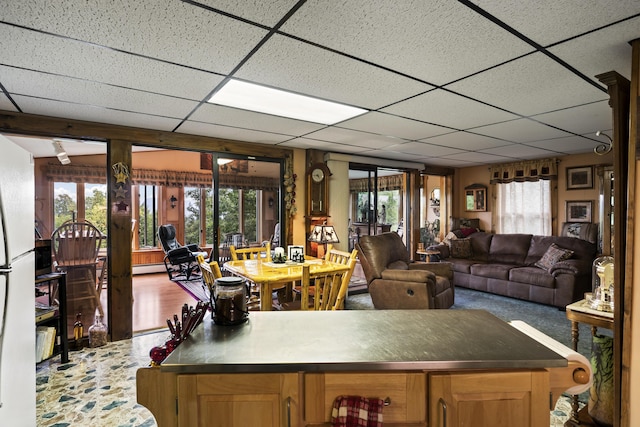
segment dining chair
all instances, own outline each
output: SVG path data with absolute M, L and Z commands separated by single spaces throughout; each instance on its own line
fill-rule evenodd
M 303 271 L 301 283 L 301 287 L 300 310 L 309 310 L 312 306 L 315 311 L 341 310 L 344 309 L 344 304 L 350 280 L 356 264 L 356 259 L 355 258 L 349 258 L 347 264 L 349 270 L 326 274 L 328 273 L 324 273 L 317 275 L 311 275 L 309 265 L 303 265 Z M 315 292 L 312 305 L 309 301 L 309 290 L 313 283 Z
M 261 259 L 264 261 L 271 262 L 272 258 L 271 253 L 271 245 L 269 241 L 263 246 L 252 247 L 244 248 L 237 248 L 233 245 L 230 246 L 230 251 L 231 257 L 233 261 L 244 260 L 257 259 Z
M 202 274 L 203 284 L 210 296 L 212 294 L 216 279 L 222 277 L 221 270 L 217 261 L 213 261 L 207 262 L 202 254 L 197 255 L 197 261 Z
M 99 251 L 105 237 L 95 225 L 88 221 L 77 221 L 69 220 L 60 225 L 52 234 L 51 238 L 52 244 L 52 249 L 56 270 L 66 272 L 67 300 L 69 313 L 75 315 L 79 312 L 93 320 L 97 308 L 100 315 L 104 315 L 97 287 L 97 265 L 99 261 Z

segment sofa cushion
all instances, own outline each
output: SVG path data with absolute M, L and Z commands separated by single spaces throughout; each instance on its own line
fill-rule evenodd
M 456 240 L 452 240 L 450 250 L 451 256 L 455 258 L 465 258 L 463 259 L 471 258 L 473 254 L 472 251 L 471 241 L 467 239 L 458 239 Z
M 584 260 L 591 263 L 595 257 L 597 248 L 596 244 L 580 239 L 562 236 L 533 236 L 530 248 L 526 260 L 526 264 L 532 266 L 543 256 L 550 245 L 554 243 L 563 248 L 574 251 L 572 259 Z
M 557 263 L 568 259 L 575 253 L 571 250 L 559 247 L 556 243 L 552 243 L 548 248 L 542 258 L 534 264 L 536 266 L 547 271 L 548 271 Z
M 555 279 L 552 274 L 537 267 L 530 267 L 517 267 L 510 270 L 509 277 L 510 281 L 528 284 L 550 288 L 555 288 Z
M 455 258 L 446 260 L 452 264 L 452 268 L 454 272 L 458 272 L 470 274 L 471 272 L 471 266 L 477 263 L 477 261 L 469 259 L 465 259 Z
M 484 262 L 489 261 L 489 252 L 491 244 L 492 239 L 495 234 L 483 232 L 478 232 L 471 235 L 467 238 L 471 241 L 473 257 L 473 259 Z
M 482 277 L 492 278 L 497 279 L 508 280 L 510 271 L 515 265 L 492 263 L 487 264 L 475 264 L 470 267 L 470 271 L 472 275 Z
M 532 235 L 528 234 L 496 234 L 491 241 L 491 244 L 489 256 L 489 261 L 509 264 L 524 265 L 529 249 L 531 243 Z

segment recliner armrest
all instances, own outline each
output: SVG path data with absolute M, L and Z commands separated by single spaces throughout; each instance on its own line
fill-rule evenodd
M 382 271 L 382 279 L 386 280 L 401 281 L 424 283 L 433 282 L 434 284 L 436 279 L 434 273 L 430 271 L 426 270 L 417 269 L 405 270 L 387 269 Z
M 449 279 L 449 280 L 453 280 L 453 271 L 452 264 L 448 262 L 437 262 L 433 263 L 417 262 L 409 264 L 409 270 L 424 270 L 433 272 L 435 275 L 445 277 Z

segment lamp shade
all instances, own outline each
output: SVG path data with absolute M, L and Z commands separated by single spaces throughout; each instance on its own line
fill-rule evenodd
M 316 225 L 312 231 L 308 239 L 309 241 L 321 244 L 330 243 L 339 243 L 338 237 L 333 226 L 324 224 L 322 225 Z

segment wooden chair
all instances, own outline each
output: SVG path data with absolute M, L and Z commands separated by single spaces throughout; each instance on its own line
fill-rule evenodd
M 74 221 L 70 220 L 59 226 L 51 235 L 52 248 L 56 270 L 66 272 L 66 279 L 68 312 L 73 315 L 81 313 L 85 316 L 91 316 L 84 321 L 93 320 L 96 308 L 100 315 L 104 316 L 97 287 L 97 266 L 100 247 L 105 237 L 94 225 L 87 221 Z
M 238 249 L 233 245 L 230 246 L 230 252 L 232 260 L 236 261 L 238 260 L 261 259 L 269 262 L 272 260 L 271 251 L 271 245 L 269 241 L 263 246 L 244 248 L 240 248 Z
M 217 261 L 206 262 L 205 257 L 201 254 L 197 256 L 197 260 L 202 276 L 204 285 L 207 289 L 210 296 L 213 291 L 216 279 L 222 277 L 221 270 Z
M 349 258 L 347 265 L 349 268 L 345 271 L 338 272 L 331 274 L 324 273 L 320 275 L 316 276 L 311 275 L 309 265 L 303 265 L 303 272 L 301 284 L 300 310 L 309 310 L 312 306 L 315 311 L 326 310 L 340 310 L 344 309 L 344 303 L 352 274 L 356 264 L 356 258 Z M 315 292 L 313 304 L 309 304 L 309 291 L 312 282 L 315 288 Z
M 325 255 L 325 260 L 337 263 L 344 264 L 348 264 L 350 259 L 356 259 L 358 251 L 355 249 L 351 252 L 347 252 L 338 250 L 333 248 L 330 244 Z

